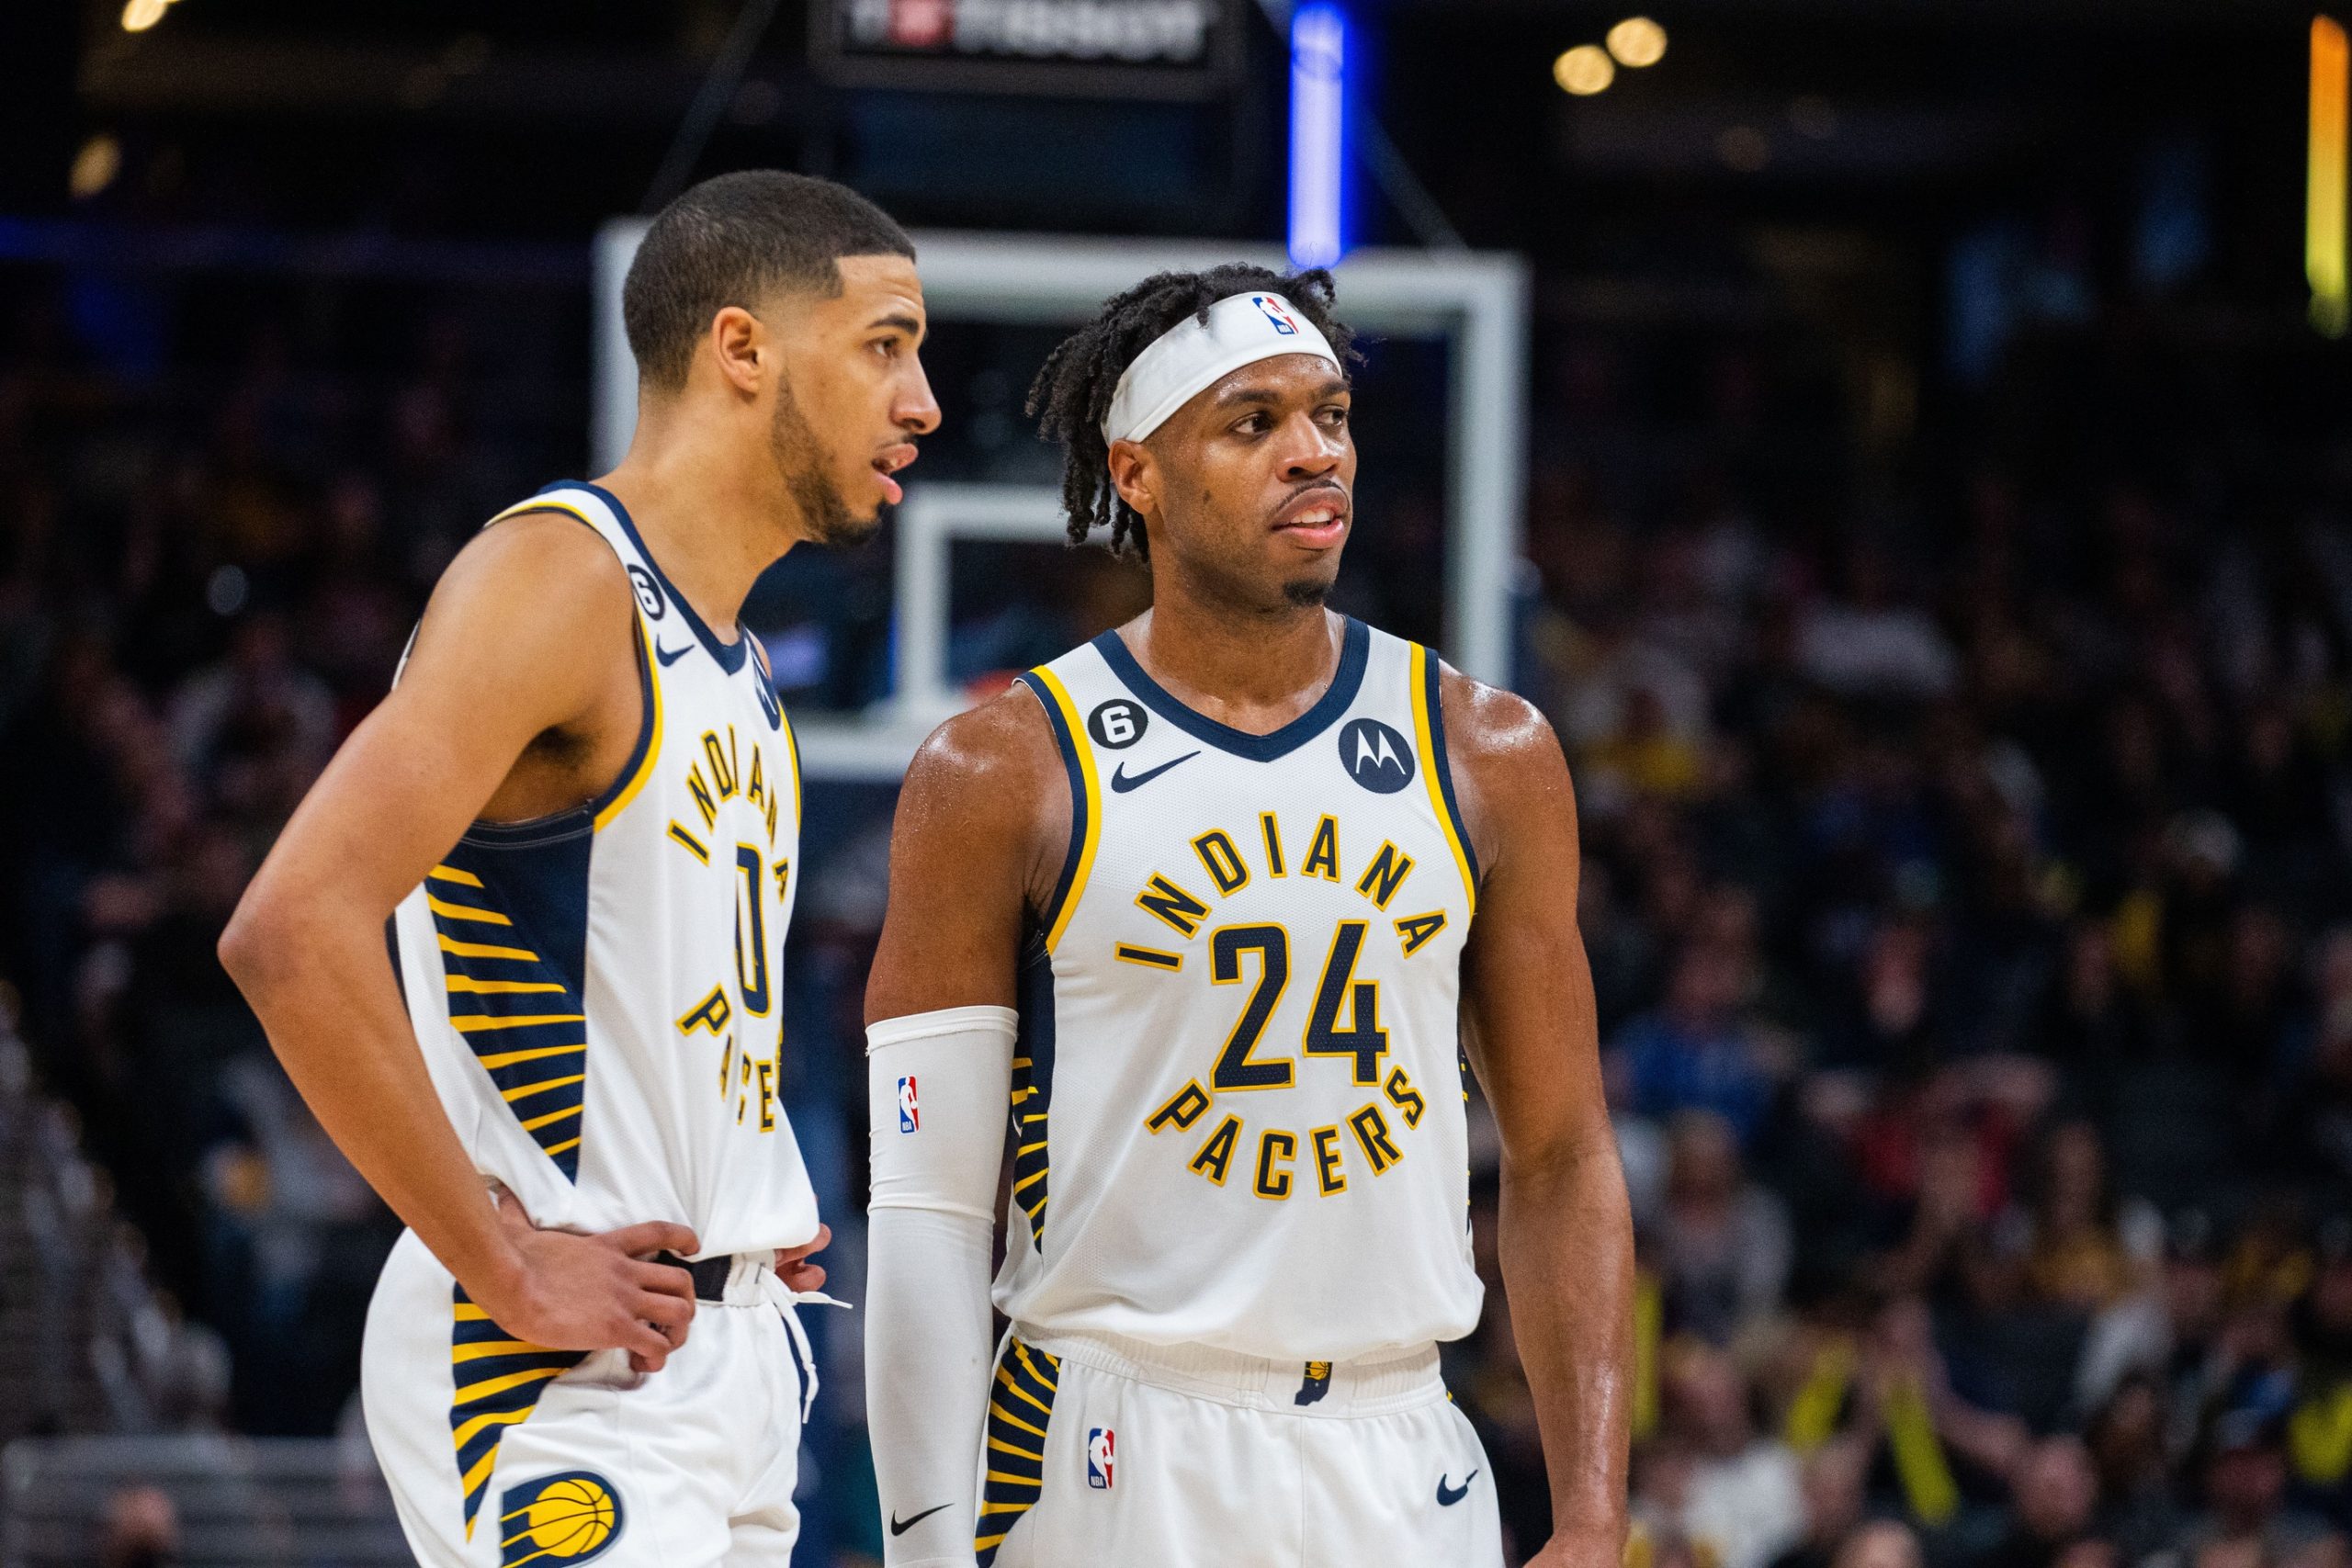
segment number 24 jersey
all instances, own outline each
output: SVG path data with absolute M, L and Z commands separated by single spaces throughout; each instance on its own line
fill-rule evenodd
M 1463 1337 L 1476 1325 L 1482 1296 L 1467 1237 L 1467 1138 L 1457 1012 L 1460 955 L 1475 908 L 1476 871 L 1446 765 L 1436 656 L 1350 619 L 1333 682 L 1309 711 L 1271 735 L 1250 736 L 1196 713 L 1153 681 L 1114 631 L 1022 677 L 1046 706 L 1069 776 L 1074 823 L 1060 886 L 1023 955 L 1012 1111 L 1017 1150 L 1007 1261 L 996 1285 L 999 1307 L 1028 1332 L 1097 1331 L 1283 1359 L 1340 1359 Z

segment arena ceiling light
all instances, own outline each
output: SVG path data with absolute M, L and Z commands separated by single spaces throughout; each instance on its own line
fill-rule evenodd
M 1621 21 L 1610 29 L 1605 39 L 1607 51 L 1620 66 L 1637 69 L 1648 67 L 1661 61 L 1667 50 L 1667 32 L 1661 25 L 1645 16 L 1634 16 Z
M 1288 252 L 1295 267 L 1335 265 L 1344 253 L 1346 19 L 1337 6 L 1318 1 L 1299 6 L 1291 18 L 1291 101 Z
M 120 16 L 120 25 L 125 31 L 135 33 L 146 31 L 160 22 L 175 0 L 128 0 Z
M 1555 80 L 1563 90 L 1573 96 L 1584 96 L 1596 95 L 1606 90 L 1614 81 L 1617 66 L 1607 51 L 1599 45 L 1586 44 L 1570 49 L 1558 56 L 1554 64 Z
M 2347 277 L 2347 104 L 2352 102 L 2346 77 L 2352 76 L 2352 60 L 2344 26 L 2324 15 L 2315 17 L 2311 27 L 2310 108 L 2306 227 L 2306 275 L 2312 290 L 2311 319 L 2315 329 L 2330 338 L 2342 337 L 2352 323 L 2352 277 Z

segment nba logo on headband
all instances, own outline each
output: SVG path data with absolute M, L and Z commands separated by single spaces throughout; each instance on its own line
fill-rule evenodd
M 1251 296 L 1252 301 L 1270 321 L 1277 333 L 1285 335 L 1297 335 L 1297 325 L 1283 309 L 1284 302 L 1272 296 L 1260 294 Z

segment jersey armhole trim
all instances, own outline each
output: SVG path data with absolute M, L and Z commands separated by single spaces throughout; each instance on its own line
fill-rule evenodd
M 1084 889 L 1096 850 L 1101 817 L 1099 788 L 1091 752 L 1076 739 L 1077 717 L 1074 704 L 1057 677 L 1042 666 L 1017 678 L 1037 696 L 1049 719 L 1069 778 L 1072 807 L 1071 832 L 1065 862 L 1044 920 L 1046 948 L 1050 953 L 1059 942 Z
M 659 683 L 648 642 L 650 635 L 636 604 L 632 589 L 631 619 L 633 646 L 639 677 L 641 709 L 638 740 L 627 762 L 610 785 L 582 807 L 571 809 L 589 815 L 594 830 L 601 830 L 628 806 L 645 784 L 660 750 L 662 723 Z M 626 568 L 627 561 L 589 515 L 575 505 L 553 497 L 560 490 L 582 487 L 558 484 L 498 513 L 484 525 L 485 528 L 514 516 L 538 512 L 566 514 L 590 529 Z
M 601 831 L 630 804 L 649 779 L 660 752 L 663 722 L 660 685 L 649 646 L 650 635 L 641 615 L 632 606 L 633 642 L 639 678 L 642 710 L 638 744 L 626 767 L 602 797 L 590 804 L 594 829 Z
M 1464 881 L 1471 915 L 1475 917 L 1479 874 L 1478 864 L 1457 800 L 1451 775 L 1442 721 L 1441 686 L 1442 662 L 1426 646 L 1414 645 L 1418 678 L 1413 682 L 1413 701 L 1417 740 L 1425 760 L 1424 772 L 1432 804 Z

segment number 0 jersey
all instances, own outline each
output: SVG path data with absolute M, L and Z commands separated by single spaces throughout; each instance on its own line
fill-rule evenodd
M 780 1101 L 782 942 L 792 908 L 800 804 L 797 752 L 753 638 L 721 642 L 662 573 L 618 501 L 594 485 L 556 486 L 501 515 L 548 509 L 574 515 L 612 547 L 633 586 L 644 715 L 637 750 L 603 796 L 571 811 L 518 824 L 475 823 L 395 912 L 394 946 L 408 1009 L 443 1104 L 479 1170 L 510 1189 L 537 1225 L 590 1232 L 656 1219 L 691 1225 L 707 1257 L 797 1245 L 817 1231 L 815 1197 Z
M 1012 1232 L 995 1299 L 1025 1334 L 1092 1331 L 1299 1361 L 1338 1359 L 1463 1337 L 1477 1323 L 1482 1293 L 1467 1240 L 1467 1145 L 1457 1014 L 1459 958 L 1475 906 L 1476 872 L 1446 768 L 1435 655 L 1351 619 L 1333 683 L 1309 711 L 1272 734 L 1253 737 L 1197 714 L 1154 682 L 1114 632 L 1022 677 L 1044 703 L 1068 769 L 1074 824 L 1054 905 L 1023 954 L 1014 1063 Z

